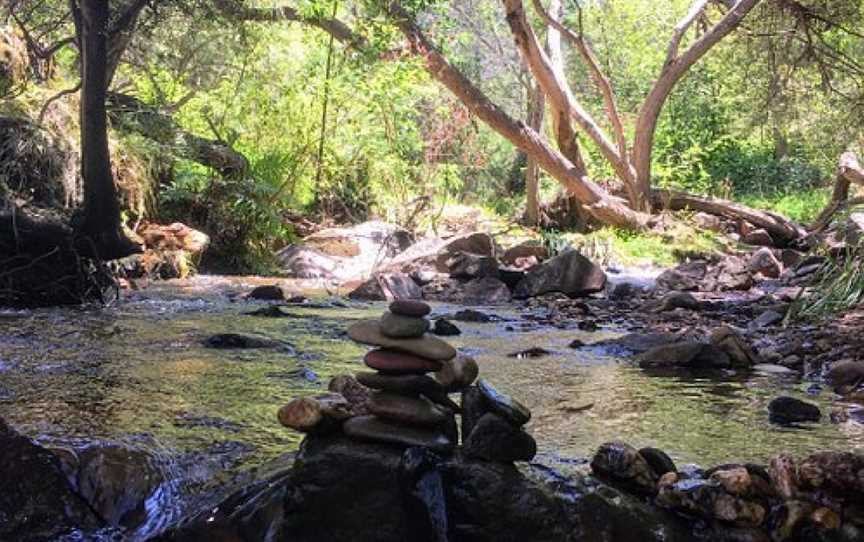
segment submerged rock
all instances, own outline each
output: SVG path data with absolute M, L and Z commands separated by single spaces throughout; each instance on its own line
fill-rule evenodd
M 732 366 L 731 360 L 727 354 L 715 346 L 697 341 L 683 341 L 670 344 L 662 345 L 652 348 L 641 355 L 638 360 L 640 368 L 649 368 L 682 367 L 696 369 L 725 369 Z
M 0 418 L 0 479 L 2 486 L 0 493 L 0 540 L 31 542 L 53 540 L 76 529 L 95 529 L 105 524 L 95 514 L 88 503 L 71 487 L 56 456 L 15 431 Z
M 444 318 L 440 318 L 436 320 L 432 331 L 434 335 L 443 336 L 455 336 L 461 334 L 461 330 L 454 324 Z
M 275 284 L 265 285 L 255 287 L 246 297 L 250 299 L 273 301 L 284 301 L 290 297 L 282 286 Z
M 211 336 L 204 341 L 205 347 L 220 349 L 251 349 L 274 348 L 291 348 L 287 344 L 266 338 L 234 333 L 222 333 Z
M 821 417 L 821 413 L 818 406 L 800 400 L 792 397 L 781 396 L 771 401 L 768 406 L 769 417 L 772 422 L 780 424 L 787 424 L 811 421 L 818 421 Z

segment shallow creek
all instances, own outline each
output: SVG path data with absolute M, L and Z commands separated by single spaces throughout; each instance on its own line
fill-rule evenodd
M 166 459 L 161 467 L 174 483 L 157 497 L 165 505 L 180 495 L 188 500 L 204 485 L 227 479 L 298 447 L 301 436 L 282 428 L 275 420 L 276 408 L 294 396 L 322 392 L 333 375 L 361 370 L 364 347 L 348 342 L 343 330 L 355 319 L 377 317 L 386 305 L 349 302 L 315 308 L 287 306 L 294 318 L 265 318 L 241 314 L 264 305 L 239 299 L 258 279 L 200 277 L 128 293 L 120 305 L 100 310 L 54 309 L 20 312 L 0 312 L 0 416 L 25 433 L 52 447 L 80 447 L 99 440 L 122 441 Z M 475 308 L 511 320 L 493 323 L 457 323 L 464 334 L 446 339 L 478 359 L 482 376 L 531 407 L 534 415 L 528 429 L 536 436 L 541 452 L 569 457 L 588 457 L 600 443 L 613 439 L 665 449 L 677 462 L 707 465 L 735 461 L 763 461 L 776 452 L 802 454 L 819 450 L 864 450 L 864 427 L 853 422 L 832 424 L 826 415 L 836 403 L 830 392 L 789 376 L 768 374 L 695 376 L 647 374 L 606 350 L 568 348 L 574 338 L 588 343 L 622 333 L 609 327 L 593 333 L 570 329 L 530 326 L 514 307 Z M 768 424 L 766 404 L 779 394 L 798 396 L 821 405 L 824 421 L 801 428 L 782 428 Z M 202 339 L 221 331 L 254 334 L 291 343 L 291 349 L 218 350 L 202 347 Z M 546 357 L 518 359 L 506 355 L 537 345 L 553 352 Z M 436 305 L 432 316 L 454 312 L 463 307 Z

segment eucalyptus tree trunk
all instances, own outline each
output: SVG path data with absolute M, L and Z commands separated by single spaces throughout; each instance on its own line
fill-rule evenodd
M 541 221 L 541 207 L 539 193 L 540 167 L 534 157 L 528 156 L 525 175 L 526 187 L 526 222 L 531 226 L 539 226 Z M 545 98 L 540 89 L 535 86 L 530 90 L 528 117 L 528 125 L 537 132 L 541 134 L 545 115 Z

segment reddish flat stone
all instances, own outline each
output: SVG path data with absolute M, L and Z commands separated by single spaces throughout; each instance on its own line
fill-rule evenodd
M 427 315 L 432 311 L 429 305 L 421 301 L 405 300 L 397 300 L 392 302 L 389 306 L 390 311 L 395 314 L 412 317 L 422 317 Z
M 411 374 L 435 372 L 441 369 L 442 365 L 440 362 L 400 352 L 380 349 L 368 352 L 364 358 L 364 361 L 367 366 L 378 371 L 395 374 Z

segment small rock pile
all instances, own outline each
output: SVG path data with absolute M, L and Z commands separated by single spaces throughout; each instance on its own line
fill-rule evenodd
M 655 504 L 689 517 L 720 526 L 728 533 L 735 528 L 736 537 L 723 540 L 783 541 L 788 540 L 864 540 L 864 456 L 841 452 L 821 452 L 799 460 L 783 454 L 773 457 L 767 465 L 748 464 L 724 464 L 705 470 L 694 467 L 677 468 L 668 455 L 655 448 L 636 449 L 624 443 L 611 442 L 600 446 L 591 463 L 593 475 L 616 482 L 630 492 L 652 498 Z
M 357 373 L 356 377 L 339 375 L 330 382 L 330 393 L 295 399 L 280 409 L 278 417 L 282 425 L 306 433 L 319 433 L 340 429 L 347 436 L 358 441 L 379 442 L 410 447 L 419 446 L 441 453 L 452 453 L 458 445 L 460 433 L 455 414 L 461 413 L 462 454 L 469 458 L 498 462 L 529 461 L 536 454 L 536 442 L 522 428 L 530 419 L 531 413 L 524 405 L 497 390 L 483 378 L 473 385 L 480 371 L 475 360 L 458 352 L 448 343 L 428 333 L 430 306 L 420 301 L 398 300 L 391 303 L 388 311 L 378 320 L 359 321 L 347 330 L 352 341 L 376 347 L 365 355 L 364 362 L 371 371 Z M 461 406 L 449 397 L 455 393 L 461 393 Z

